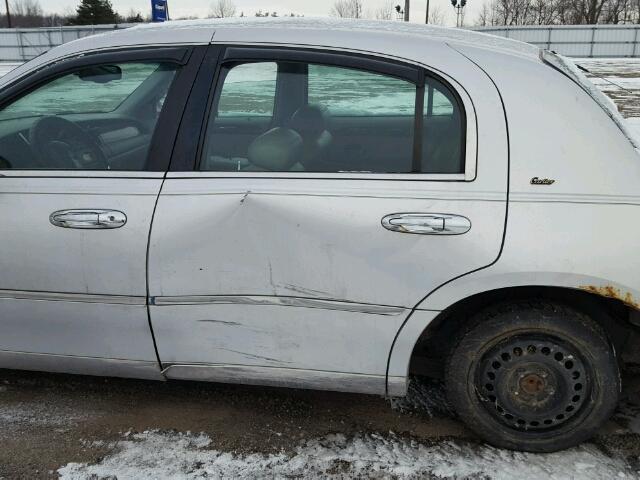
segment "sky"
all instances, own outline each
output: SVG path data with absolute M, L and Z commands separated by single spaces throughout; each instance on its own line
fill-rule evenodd
M 243 12 L 247 15 L 253 15 L 258 11 L 276 11 L 280 14 L 293 12 L 307 16 L 328 16 L 335 0 L 232 0 L 238 9 L 238 13 Z M 170 14 L 172 18 L 187 16 L 206 16 L 210 10 L 213 0 L 168 0 Z M 151 0 L 110 0 L 113 6 L 120 14 L 125 15 L 132 9 L 139 11 L 145 15 L 150 13 Z M 73 13 L 80 0 L 40 0 L 40 4 L 46 12 Z M 454 10 L 449 0 L 430 0 L 432 9 L 437 7 L 445 16 L 447 25 L 455 25 L 455 15 Z M 425 19 L 426 7 L 426 0 L 411 0 L 411 21 L 423 23 Z M 484 0 L 468 0 L 467 13 L 467 23 L 472 23 L 480 6 Z M 391 0 L 363 0 L 365 5 L 365 11 L 373 12 L 383 4 Z M 404 0 L 394 0 L 394 5 L 398 3 L 404 5 Z

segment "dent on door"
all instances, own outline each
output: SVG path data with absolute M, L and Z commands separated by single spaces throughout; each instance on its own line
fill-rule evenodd
M 150 250 L 150 290 L 153 300 L 151 315 L 161 360 L 168 376 L 326 388 L 384 393 L 387 361 L 393 340 L 410 310 L 429 289 L 494 259 L 500 243 L 504 216 L 502 194 L 486 195 L 486 201 L 459 201 L 451 187 L 409 189 L 403 184 L 289 180 L 167 179 L 157 207 Z M 457 211 L 480 222 L 463 235 L 406 235 L 385 229 L 380 221 L 389 211 Z M 292 193 L 284 194 L 278 189 L 286 184 Z M 375 185 L 377 197 L 369 196 Z

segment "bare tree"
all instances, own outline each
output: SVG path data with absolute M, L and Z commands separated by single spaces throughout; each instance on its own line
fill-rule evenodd
M 446 25 L 449 17 L 449 10 L 444 10 L 438 5 L 434 5 L 436 6 L 431 7 L 429 13 L 429 24 L 437 25 L 442 26 Z
M 528 23 L 538 25 L 550 25 L 558 22 L 558 0 L 532 0 L 530 15 L 530 19 Z
M 600 17 L 607 1 L 608 0 L 574 0 L 571 2 L 575 16 L 575 23 L 580 24 L 595 24 L 599 23 Z
M 634 9 L 632 5 L 632 0 L 606 0 L 602 8 L 598 22 L 598 23 L 613 24 L 629 23 L 634 22 L 633 17 Z
M 14 26 L 31 27 L 39 27 L 43 25 L 43 18 L 44 16 L 42 8 L 38 0 L 16 0 L 12 2 L 11 13 Z
M 10 3 L 10 13 L 13 27 L 40 27 L 49 25 L 49 20 L 45 18 L 42 8 L 38 0 L 15 0 Z M 1 15 L 0 25 L 5 26 L 7 25 L 7 19 L 6 15 Z
M 640 23 L 640 0 L 493 0 L 483 5 L 478 15 L 475 24 L 481 26 L 504 25 L 542 25 L 565 24 L 599 24 Z
M 232 0 L 215 0 L 215 2 L 211 5 L 210 14 L 209 13 L 210 18 L 224 18 L 231 17 L 235 16 L 237 10 L 235 5 Z
M 354 18 L 358 19 L 363 17 L 363 0 L 336 0 L 330 12 L 331 16 L 337 17 L 350 18 Z
M 145 21 L 145 20 L 142 16 L 141 12 L 136 10 L 132 8 L 130 8 L 128 14 L 124 17 L 124 21 L 127 23 L 140 23 Z
M 487 2 L 483 3 L 480 11 L 479 12 L 475 21 L 475 25 L 483 27 L 490 26 L 494 25 L 493 20 L 494 22 L 494 17 L 491 6 Z
M 395 16 L 395 6 L 393 0 L 386 0 L 383 5 L 382 5 L 375 10 L 374 15 L 375 19 L 380 20 L 393 20 Z

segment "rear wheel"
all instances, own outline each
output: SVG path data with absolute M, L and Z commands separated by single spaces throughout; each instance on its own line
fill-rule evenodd
M 486 441 L 500 447 L 539 452 L 548 452 L 567 448 L 590 438 L 609 417 L 617 405 L 620 388 L 619 372 L 614 350 L 600 326 L 589 317 L 566 306 L 554 303 L 531 303 L 527 302 L 501 305 L 485 310 L 472 321 L 470 329 L 459 338 L 448 359 L 446 369 L 446 386 L 449 399 L 463 421 Z

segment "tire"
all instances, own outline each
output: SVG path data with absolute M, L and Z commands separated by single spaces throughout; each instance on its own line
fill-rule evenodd
M 445 369 L 445 381 L 448 399 L 465 424 L 488 443 L 504 448 L 534 452 L 551 452 L 571 447 L 592 437 L 611 415 L 617 405 L 620 392 L 620 378 L 615 352 L 602 328 L 588 316 L 565 305 L 553 302 L 538 301 L 506 303 L 486 309 L 471 319 L 468 330 L 458 338 L 447 359 Z

